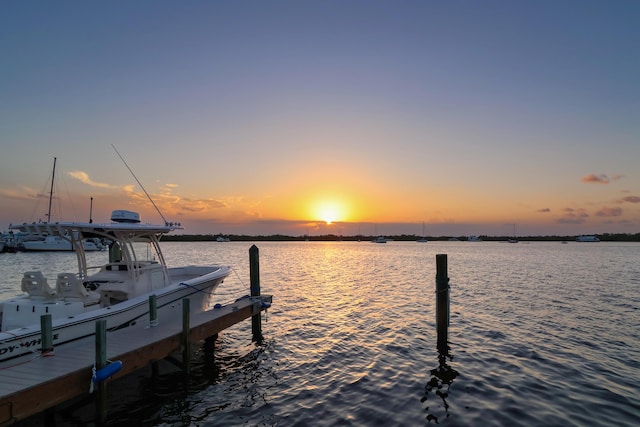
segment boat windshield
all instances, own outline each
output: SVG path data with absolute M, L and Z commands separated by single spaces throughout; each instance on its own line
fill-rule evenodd
M 150 242 L 132 242 L 132 248 L 135 255 L 135 259 L 138 261 L 142 261 L 157 262 L 158 260 L 157 254 L 153 246 Z

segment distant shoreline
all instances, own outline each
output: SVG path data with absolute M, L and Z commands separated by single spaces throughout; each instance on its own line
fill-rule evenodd
M 162 241 L 186 241 L 190 242 L 199 241 L 209 241 L 216 242 L 217 238 L 223 236 L 232 242 L 253 241 L 371 241 L 378 236 L 366 236 L 362 235 L 352 236 L 343 236 L 330 234 L 326 235 L 310 236 L 266 235 L 245 235 L 221 234 L 217 234 L 179 235 L 167 235 L 163 236 Z M 606 233 L 595 235 L 603 242 L 640 242 L 640 233 L 632 234 L 611 234 Z M 536 242 L 555 241 L 560 242 L 564 241 L 571 242 L 575 242 L 576 235 L 566 236 L 516 236 L 520 242 Z M 454 238 L 460 241 L 466 241 L 468 236 L 426 236 L 427 241 L 449 241 Z M 416 241 L 423 236 L 411 235 L 391 235 L 386 237 L 390 240 L 397 241 Z M 477 236 L 484 241 L 491 241 L 496 242 L 507 241 L 514 236 L 487 236 L 481 235 Z

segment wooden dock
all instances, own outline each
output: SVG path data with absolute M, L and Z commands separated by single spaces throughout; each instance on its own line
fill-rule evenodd
M 0 426 L 8 425 L 19 421 L 77 397 L 89 394 L 96 357 L 95 336 L 63 345 L 55 348 L 52 355 L 43 356 L 36 353 L 4 362 L 0 366 Z M 145 328 L 131 328 L 107 333 L 107 360 L 122 361 L 122 368 L 111 378 L 117 378 L 144 367 L 152 362 L 160 360 L 183 348 L 185 319 L 176 318 L 172 321 Z M 273 297 L 267 295 L 241 298 L 233 303 L 203 312 L 188 315 L 188 342 L 195 343 L 216 335 L 223 330 L 249 317 L 259 322 L 260 313 L 270 306 Z

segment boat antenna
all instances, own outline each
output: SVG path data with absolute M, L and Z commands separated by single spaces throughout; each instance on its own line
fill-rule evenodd
M 158 207 L 148 193 L 144 187 L 133 172 L 129 166 L 113 144 L 111 144 L 112 147 L 117 154 L 123 162 L 138 184 L 142 189 L 147 197 L 150 201 L 154 207 L 165 223 L 165 226 L 169 224 L 163 215 Z
M 54 184 L 55 176 L 56 162 L 57 158 L 55 156 L 54 159 L 52 177 L 49 199 L 49 203 L 47 217 L 47 222 L 51 222 L 51 213 L 53 196 Z

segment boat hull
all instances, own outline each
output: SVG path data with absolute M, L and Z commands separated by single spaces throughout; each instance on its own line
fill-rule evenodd
M 106 320 L 108 331 L 149 326 L 149 295 L 156 295 L 157 319 L 158 323 L 181 315 L 183 299 L 189 298 L 192 313 L 204 311 L 211 306 L 214 291 L 230 273 L 230 268 L 225 266 L 216 266 L 212 267 L 185 267 L 206 273 L 187 279 L 183 276 L 176 277 L 169 286 L 150 293 L 141 295 L 111 306 L 88 311 L 77 315 L 52 319 L 53 347 L 95 334 L 95 321 Z M 31 326 L 0 332 L 0 362 L 8 360 L 32 352 L 38 352 L 41 347 L 41 332 L 39 323 Z M 171 276 L 172 270 L 184 272 L 185 268 L 168 269 Z M 7 308 L 7 302 L 3 310 Z

